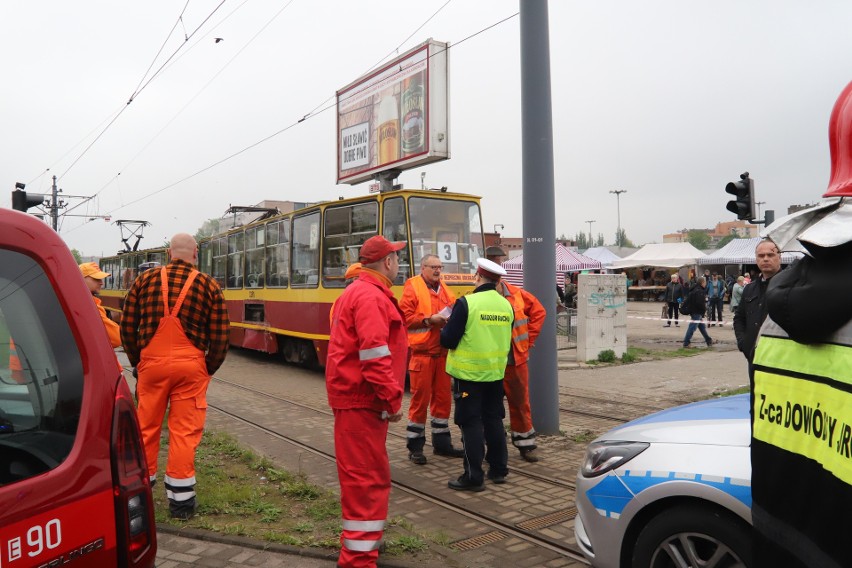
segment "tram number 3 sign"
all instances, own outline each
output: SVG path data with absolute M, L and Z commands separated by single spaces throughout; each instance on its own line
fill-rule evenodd
M 458 263 L 457 254 L 457 243 L 454 242 L 438 241 L 438 255 L 443 263 Z

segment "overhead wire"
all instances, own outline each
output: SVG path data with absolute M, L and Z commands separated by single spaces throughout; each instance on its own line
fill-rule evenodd
M 222 0 L 213 10 L 172 54 L 166 60 L 151 76 L 142 86 L 137 88 L 125 105 L 113 118 L 95 138 L 59 177 L 59 179 L 65 176 L 107 131 L 142 91 L 154 80 L 173 57 L 185 46 L 187 42 L 215 13 L 222 6 L 226 0 Z
M 131 205 L 138 203 L 183 183 L 228 161 L 272 139 L 302 123 L 335 107 L 336 103 L 320 108 L 324 104 L 335 97 L 331 96 L 311 111 L 294 122 L 267 136 L 215 162 L 195 172 L 145 195 L 117 207 L 107 212 L 106 215 L 111 215 L 120 210 Z M 471 34 L 447 47 L 446 50 L 453 48 L 518 16 L 520 12 L 516 12 L 486 27 Z M 429 18 L 430 20 L 452 0 L 448 0 L 438 11 Z M 406 41 L 424 26 L 424 22 Z M 372 67 L 374 68 L 382 62 Z

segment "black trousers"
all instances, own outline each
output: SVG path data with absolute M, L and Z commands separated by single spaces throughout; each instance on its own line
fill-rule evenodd
M 453 396 L 455 404 L 454 421 L 461 429 L 464 449 L 464 475 L 473 484 L 480 484 L 484 482 L 483 460 L 488 462 L 492 475 L 506 476 L 508 472 L 507 463 L 508 458 L 506 436 L 503 424 L 505 413 L 503 402 L 503 380 L 488 382 L 476 382 L 453 378 Z

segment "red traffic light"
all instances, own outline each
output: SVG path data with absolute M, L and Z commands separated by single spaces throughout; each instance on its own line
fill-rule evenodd
M 753 190 L 753 181 L 749 176 L 748 171 L 740 175 L 741 180 L 736 182 L 729 182 L 724 189 L 728 193 L 733 195 L 737 198 L 727 203 L 726 209 L 736 214 L 738 219 L 751 221 L 755 215 L 755 202 Z

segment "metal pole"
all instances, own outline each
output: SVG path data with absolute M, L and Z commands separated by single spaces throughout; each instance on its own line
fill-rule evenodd
M 755 205 L 757 209 L 755 218 L 758 219 L 760 219 L 760 206 L 766 203 L 766 202 L 755 201 Z
M 618 224 L 617 233 L 617 246 L 623 246 L 622 241 L 623 241 L 621 228 L 620 217 L 620 194 L 628 192 L 625 190 L 610 190 L 610 193 L 616 194 L 617 200 L 617 220 Z
M 588 248 L 592 248 L 593 244 L 592 235 L 592 223 L 597 222 L 594 220 L 587 220 L 589 221 L 584 221 L 589 224 L 589 239 Z
M 547 311 L 547 317 L 529 361 L 529 386 L 533 425 L 541 434 L 555 434 L 559 433 L 558 378 L 556 343 L 555 240 L 555 204 L 548 10 L 547 0 L 519 0 L 522 109 L 522 187 L 524 254 L 524 287 L 539 299 Z
M 52 226 L 54 231 L 58 231 L 58 189 L 56 184 L 57 178 L 54 174 L 53 178 L 52 193 L 50 212 L 50 214 L 52 221 Z

